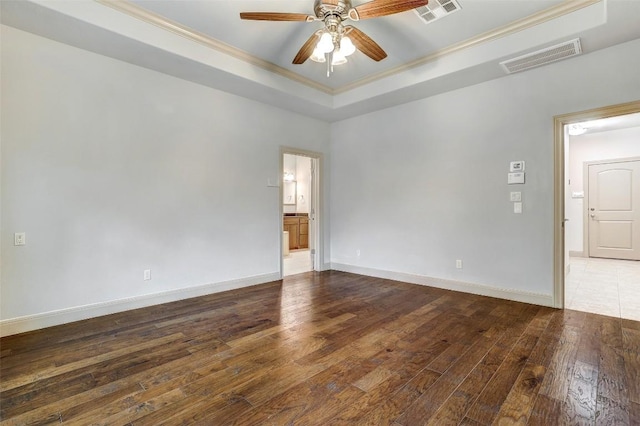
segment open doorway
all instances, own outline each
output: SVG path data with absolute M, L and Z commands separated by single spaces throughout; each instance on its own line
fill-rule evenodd
M 320 154 L 292 149 L 283 148 L 281 157 L 282 183 L 281 199 L 282 211 L 282 275 L 287 276 L 307 272 L 320 270 L 320 223 L 319 219 L 320 199 Z
M 556 117 L 556 144 L 555 148 L 556 188 L 555 206 L 556 216 L 555 281 L 554 306 L 631 319 L 640 320 L 640 261 L 635 260 L 640 250 L 640 228 L 631 223 L 639 220 L 638 185 L 640 166 L 637 161 L 640 156 L 640 101 L 628 104 L 620 105 Z

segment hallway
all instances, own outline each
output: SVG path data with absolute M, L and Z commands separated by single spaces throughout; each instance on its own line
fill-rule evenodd
M 592 313 L 640 321 L 640 262 L 636 261 L 594 258 L 571 257 L 570 262 L 570 273 L 565 281 L 565 308 Z

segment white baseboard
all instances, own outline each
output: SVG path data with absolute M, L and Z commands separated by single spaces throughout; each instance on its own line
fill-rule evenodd
M 327 271 L 331 270 L 331 263 L 327 263 L 329 262 L 322 264 L 320 269 L 318 270 L 323 271 Z
M 332 269 L 340 271 L 381 278 L 421 285 L 462 292 L 497 298 L 527 303 L 544 306 L 553 307 L 552 295 L 549 295 L 527 292 L 521 290 L 500 288 L 477 284 L 445 279 L 439 279 L 426 276 L 406 273 L 382 270 L 339 263 L 331 263 Z
M 116 300 L 69 308 L 26 316 L 0 320 L 0 337 L 6 336 L 86 319 L 190 298 L 281 280 L 278 272 L 211 284 Z M 457 291 L 551 307 L 553 306 L 552 296 L 511 289 L 506 289 L 446 279 L 438 279 L 420 275 L 389 271 L 338 263 L 327 263 L 323 265 L 323 270 L 334 270 L 428 286 L 449 290 Z
M 217 283 L 144 295 L 64 309 L 26 316 L 0 320 L 0 337 L 11 335 L 81 320 L 160 304 L 246 287 L 281 280 L 278 272 Z

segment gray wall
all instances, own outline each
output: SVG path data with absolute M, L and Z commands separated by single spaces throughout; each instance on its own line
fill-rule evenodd
M 331 258 L 334 263 L 464 282 L 547 295 L 552 295 L 553 285 L 553 116 L 640 99 L 640 40 L 580 57 L 333 124 L 331 142 Z M 526 160 L 526 185 L 507 186 L 509 161 Z M 508 192 L 521 190 L 525 209 L 522 215 L 514 215 Z M 463 259 L 463 270 L 455 269 L 455 259 Z
M 2 319 L 12 318 L 277 272 L 279 268 L 280 197 L 277 188 L 267 187 L 267 179 L 279 180 L 279 145 L 324 152 L 330 135 L 328 124 L 45 39 L 7 27 L 2 27 L 2 271 L 1 304 Z M 13 247 L 13 232 L 26 232 L 27 246 Z M 152 281 L 142 281 L 144 269 L 152 269 Z
M 7 319 L 271 273 L 279 269 L 279 199 L 277 188 L 267 188 L 267 179 L 279 179 L 279 145 L 324 152 L 330 181 L 325 182 L 326 261 L 546 294 L 552 294 L 553 218 L 552 119 L 554 115 L 640 99 L 640 40 L 584 56 L 331 125 L 2 26 L 2 154 L 1 319 Z M 524 214 L 513 215 L 505 178 L 511 160 L 526 160 L 527 183 L 523 187 Z M 13 232 L 27 232 L 27 246 L 13 247 Z M 152 281 L 142 281 L 143 269 L 152 269 Z M 464 260 L 464 270 L 455 270 L 455 258 Z

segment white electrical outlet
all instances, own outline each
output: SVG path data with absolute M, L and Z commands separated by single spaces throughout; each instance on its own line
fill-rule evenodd
M 17 246 L 21 246 L 26 244 L 26 234 L 23 232 L 19 233 L 15 233 L 14 236 L 14 245 Z
M 356 252 L 356 256 L 359 257 L 360 257 L 361 253 L 360 249 L 357 249 Z
M 521 192 L 510 192 L 510 201 L 515 202 L 517 202 L 522 201 L 522 197 Z
M 144 280 L 151 280 L 151 270 L 149 269 L 145 270 L 144 271 Z
M 458 259 L 457 261 L 456 259 L 456 269 L 461 269 L 463 268 L 463 264 L 462 260 Z

